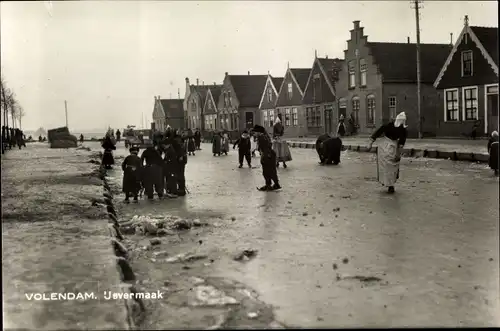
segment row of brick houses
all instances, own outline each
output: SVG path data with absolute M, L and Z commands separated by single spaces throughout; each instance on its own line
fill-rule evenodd
M 187 77 L 185 99 L 166 99 L 155 98 L 155 126 L 160 128 L 175 118 L 179 119 L 179 109 L 165 109 L 183 103 L 183 128 L 199 128 L 205 131 L 221 130 L 236 131 L 251 128 L 255 123 L 271 129 L 277 116 L 281 118 L 287 136 L 315 136 L 325 132 L 335 132 L 340 116 L 355 118 L 359 134 L 370 134 L 378 126 L 388 121 L 401 111 L 407 113 L 410 136 L 418 136 L 416 45 L 408 39 L 406 43 L 380 42 L 371 42 L 358 21 L 354 21 L 343 59 L 320 58 L 315 54 L 311 68 L 288 68 L 282 78 L 269 75 L 254 75 L 249 72 L 245 75 L 236 75 L 225 73 L 222 84 L 205 85 L 197 80 L 193 86 Z M 459 136 L 471 132 L 474 125 L 479 125 L 478 134 L 485 134 L 498 129 L 498 28 L 469 26 L 466 16 L 463 29 L 455 43 L 435 44 L 421 44 L 421 120 L 424 136 Z

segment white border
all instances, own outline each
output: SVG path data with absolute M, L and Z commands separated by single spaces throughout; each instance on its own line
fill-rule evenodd
M 450 89 L 445 89 L 443 94 L 444 114 L 444 122 L 460 122 L 460 117 L 459 117 L 457 121 L 452 121 L 447 119 L 447 92 L 451 91 L 455 91 L 457 92 L 458 104 L 458 108 L 457 110 L 460 116 L 460 102 L 459 88 L 448 88 Z
M 492 93 L 493 94 L 488 94 L 487 92 L 487 88 L 490 87 L 494 87 L 494 86 L 498 87 L 499 84 L 497 83 L 495 84 L 488 84 L 484 85 L 484 127 L 485 134 L 488 135 L 488 114 L 487 109 L 488 105 L 487 96 L 490 95 L 495 95 Z
M 480 109 L 479 102 L 479 95 L 478 86 L 463 86 L 465 87 L 461 87 L 462 93 L 462 120 L 463 122 L 468 121 L 477 121 L 479 118 L 479 107 Z M 465 90 L 467 89 L 476 89 L 477 110 L 477 118 L 472 120 L 467 120 L 465 115 L 466 115 L 465 95 Z

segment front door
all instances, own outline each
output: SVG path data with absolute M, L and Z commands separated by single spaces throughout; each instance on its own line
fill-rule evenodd
M 487 135 L 489 136 L 494 131 L 498 131 L 498 127 L 499 117 L 498 115 L 499 111 L 499 102 L 498 89 L 498 85 L 493 86 L 486 86 L 486 95 L 487 101 L 486 99 L 487 122 Z
M 347 108 L 345 107 L 341 108 L 339 108 L 339 120 L 343 115 L 344 120 L 346 118 L 347 110 Z
M 245 128 L 248 129 L 249 129 L 253 128 L 254 124 L 254 116 L 253 112 L 246 112 L 245 115 Z

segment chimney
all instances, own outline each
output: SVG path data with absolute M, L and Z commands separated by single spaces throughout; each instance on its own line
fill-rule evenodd
M 453 33 L 450 33 L 450 45 L 453 45 Z
M 214 87 L 216 87 L 217 83 L 216 85 L 216 82 L 213 82 Z
M 354 21 L 353 20 L 354 25 L 354 29 L 359 29 L 360 27 L 360 21 L 358 20 Z
M 197 77 L 196 82 L 197 87 L 199 84 L 199 79 Z
M 410 44 L 410 38 L 408 35 L 407 39 L 407 43 Z
M 204 81 L 202 81 L 202 85 L 204 86 Z
M 182 99 L 180 97 L 180 88 L 178 88 L 178 99 Z
M 228 72 L 225 72 L 225 76 L 228 76 Z
M 248 75 L 250 75 L 250 71 L 248 71 Z
M 188 85 L 189 83 L 189 78 L 187 77 L 186 76 L 185 80 Z
M 328 59 L 328 55 L 325 55 L 325 58 Z
M 317 50 L 315 50 L 315 58 L 317 58 Z

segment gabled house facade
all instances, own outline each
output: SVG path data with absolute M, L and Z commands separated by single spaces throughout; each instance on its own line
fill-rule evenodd
M 193 130 L 197 128 L 203 131 L 205 122 L 203 118 L 203 113 L 204 103 L 206 99 L 206 95 L 209 87 L 202 82 L 202 85 L 199 85 L 199 79 L 196 80 L 196 85 L 190 85 L 189 78 L 186 78 L 186 89 L 184 101 L 185 119 L 184 128 L 189 128 Z
M 307 134 L 307 129 L 305 115 L 302 100 L 304 95 L 304 91 L 311 69 L 309 68 L 290 68 L 288 67 L 279 90 L 274 115 L 270 120 L 274 123 L 276 117 L 280 117 L 281 122 L 285 129 L 285 136 L 303 136 Z
M 268 74 L 266 84 L 263 90 L 259 106 L 260 118 L 261 120 L 259 124 L 266 128 L 270 133 L 272 128 L 274 124 L 276 104 L 279 90 L 283 81 L 283 77 L 273 77 Z
M 331 133 L 335 131 L 337 120 L 336 86 L 343 61 L 337 58 L 333 59 L 326 58 L 318 58 L 315 53 L 315 59 L 312 68 L 308 77 L 304 92 L 303 102 L 305 111 L 305 118 L 308 135 L 318 135 L 324 133 Z
M 410 42 L 409 37 L 406 43 L 382 42 L 369 42 L 359 21 L 354 21 L 354 28 L 350 31 L 351 37 L 347 42 L 347 48 L 344 52 L 344 60 L 336 88 L 339 110 L 336 116 L 344 115 L 347 119 L 352 115 L 358 127 L 358 133 L 362 135 L 369 135 L 380 125 L 389 121 L 402 111 L 407 114 L 408 133 L 410 137 L 418 137 L 418 127 L 419 123 L 417 101 L 416 44 Z M 423 136 L 436 136 L 436 115 L 441 108 L 440 97 L 433 84 L 452 47 L 450 44 L 421 44 L 421 119 Z
M 268 75 L 250 75 L 250 71 L 247 75 L 229 75 L 226 71 L 217 109 L 218 109 L 220 118 L 219 123 L 219 129 L 231 131 L 240 131 L 251 128 L 257 123 L 261 123 L 259 108 L 262 92 L 267 80 Z
M 154 107 L 152 116 L 154 125 L 154 129 L 160 131 L 164 131 L 168 125 L 174 128 L 179 128 L 179 129 L 184 127 L 184 111 L 183 107 L 184 99 L 161 99 L 160 96 L 154 96 Z
M 206 132 L 210 132 L 219 129 L 218 122 L 218 110 L 217 108 L 222 89 L 222 85 L 218 85 L 214 84 L 214 85 L 209 87 L 207 91 L 206 98 L 204 105 L 203 112 L 204 116 L 204 128 Z
M 444 63 L 440 72 L 433 86 L 441 92 L 441 106 L 437 118 L 437 128 L 439 136 L 457 137 L 470 134 L 475 124 L 478 126 L 477 135 L 488 135 L 494 130 L 498 131 L 498 84 L 499 80 L 498 71 L 498 28 L 469 26 L 467 16 L 465 16 L 464 26 L 449 55 Z

